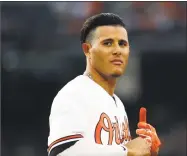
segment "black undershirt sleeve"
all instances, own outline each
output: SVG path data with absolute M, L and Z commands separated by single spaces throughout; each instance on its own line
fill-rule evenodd
M 74 145 L 77 141 L 73 141 L 71 142 L 67 142 L 69 143 L 62 144 L 53 148 L 50 152 L 49 156 L 56 156 L 60 153 L 64 151 Z

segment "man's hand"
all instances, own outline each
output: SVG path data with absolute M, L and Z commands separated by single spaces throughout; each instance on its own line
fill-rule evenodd
M 149 124 L 147 124 L 146 117 L 146 110 L 145 108 L 141 108 L 140 110 L 139 119 L 138 128 L 140 128 L 136 130 L 136 134 L 141 137 L 147 140 L 151 145 L 151 152 L 154 153 L 158 153 L 159 148 L 161 144 L 160 140 L 157 135 L 155 128 Z
M 148 144 L 146 140 L 141 138 L 142 137 L 137 137 L 139 138 L 136 138 L 130 141 L 126 144 L 125 143 L 126 148 L 127 146 L 128 152 L 127 156 L 151 156 L 150 149 L 150 144 Z

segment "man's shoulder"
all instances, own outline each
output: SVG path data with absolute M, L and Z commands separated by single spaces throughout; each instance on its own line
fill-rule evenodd
M 59 91 L 55 97 L 55 99 L 60 99 L 58 98 L 63 99 L 70 98 L 70 97 L 75 99 L 80 98 L 82 97 L 80 96 L 84 96 L 84 94 L 88 89 L 90 85 L 89 83 L 90 83 L 87 77 L 82 75 L 80 75 L 76 77 L 70 81 L 64 86 Z
M 84 76 L 80 76 L 82 75 L 76 77 L 70 81 L 64 86 L 59 91 L 54 98 L 52 104 L 52 110 L 58 111 L 58 109 L 67 109 L 75 105 L 75 103 L 81 103 L 81 99 L 83 95 L 82 93 L 84 90 Z
M 82 75 L 80 75 L 76 77 L 70 81 L 60 89 L 56 96 L 67 94 L 77 94 L 78 92 L 79 90 L 79 92 L 83 89 L 85 85 L 84 78 Z

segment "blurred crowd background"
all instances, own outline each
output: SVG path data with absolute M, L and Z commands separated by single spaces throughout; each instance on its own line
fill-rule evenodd
M 155 126 L 162 141 L 162 147 L 160 150 L 160 156 L 186 156 L 186 124 L 187 68 L 186 39 L 186 2 L 1 2 L 1 99 L 2 103 L 1 108 L 1 146 L 2 156 L 43 156 L 47 155 L 47 141 L 49 130 L 48 119 L 52 102 L 54 97 L 61 88 L 69 81 L 78 75 L 82 74 L 85 69 L 85 58 L 81 48 L 79 37 L 80 33 L 80 29 L 85 19 L 90 16 L 102 12 L 111 12 L 116 13 L 121 16 L 126 24 L 129 35 L 131 50 L 130 58 L 128 68 L 126 73 L 119 81 L 116 92 L 124 103 L 129 119 L 132 137 L 135 137 L 135 131 L 138 120 L 139 107 L 143 106 L 148 109 L 148 122 Z

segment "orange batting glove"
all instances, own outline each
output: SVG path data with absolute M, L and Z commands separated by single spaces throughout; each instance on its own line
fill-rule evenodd
M 145 108 L 141 108 L 140 111 L 139 115 L 139 119 L 138 128 L 140 128 L 136 130 L 136 134 L 141 137 L 146 139 L 151 145 L 151 151 L 155 153 L 156 151 L 157 153 L 161 144 L 161 142 L 157 135 L 155 128 L 149 124 L 147 124 L 146 117 L 146 110 Z

